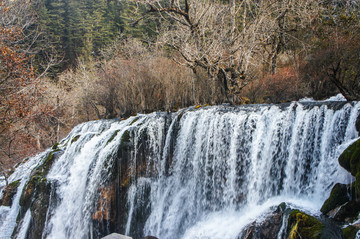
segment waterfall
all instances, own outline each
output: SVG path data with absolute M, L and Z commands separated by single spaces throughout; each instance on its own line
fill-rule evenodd
M 337 158 L 345 148 L 359 136 L 355 126 L 360 110 L 360 102 L 295 102 L 278 105 L 220 106 L 203 107 L 198 109 L 192 107 L 174 113 L 160 112 L 144 115 L 140 114 L 125 120 L 112 120 L 88 122 L 75 127 L 71 133 L 59 143 L 55 159 L 46 175 L 46 180 L 50 193 L 41 234 L 41 238 L 98 238 L 113 231 L 139 238 L 146 235 L 153 235 L 161 239 L 172 238 L 236 238 L 249 223 L 266 215 L 272 207 L 284 202 L 319 215 L 319 209 L 335 183 L 349 183 L 354 179 L 338 165 Z M 38 166 L 51 151 L 47 152 L 30 160 L 32 166 L 22 171 L 17 169 L 11 181 L 22 180 L 15 198 L 20 197 L 23 189 Z M 31 206 L 23 210 L 23 222 L 17 226 L 17 238 L 26 238 L 26 230 L 31 227 L 30 217 L 35 213 Z M 11 207 L 0 207 L 0 218 L 19 213 L 19 200 L 14 199 Z M 14 225 L 1 238 L 9 238 L 17 222 L 6 219 L 0 226 L 0 232 L 8 225 Z

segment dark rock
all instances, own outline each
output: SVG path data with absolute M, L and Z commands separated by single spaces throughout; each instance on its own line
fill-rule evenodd
M 157 237 L 151 236 L 147 236 L 142 239 L 159 239 Z
M 0 205 L 5 206 L 11 206 L 13 201 L 13 198 L 17 192 L 17 189 L 20 183 L 20 179 L 9 184 L 5 187 L 2 199 L 0 199 Z
M 337 221 L 340 222 L 344 222 L 348 223 L 353 221 L 356 220 L 358 215 L 360 211 L 360 204 L 358 201 L 352 200 L 339 208 L 336 214 L 335 214 L 333 218 Z
M 282 224 L 285 211 L 286 205 L 280 204 L 280 206 L 273 211 L 270 215 L 266 217 L 266 219 L 260 222 L 256 222 L 256 221 L 250 224 L 242 233 L 238 238 L 241 239 L 249 239 L 264 238 L 262 239 L 271 238 L 276 238 L 280 231 Z
M 360 115 L 359 115 L 356 121 L 356 122 L 355 126 L 357 131 L 360 133 Z
M 340 156 L 338 160 L 340 165 L 347 170 L 354 176 L 356 177 L 359 172 L 360 174 L 360 138 L 346 149 L 344 151 Z
M 25 214 L 30 207 L 31 211 L 31 215 L 32 219 L 29 228 L 27 238 L 29 239 L 38 238 L 42 238 L 43 230 L 45 225 L 46 217 L 47 212 L 51 195 L 51 185 L 46 178 L 46 176 L 56 158 L 60 156 L 63 153 L 58 149 L 52 151 L 48 154 L 44 160 L 42 165 L 35 169 L 31 174 L 30 180 L 28 181 L 23 190 L 19 203 L 21 207 L 20 214 L 20 220 Z M 15 233 L 20 228 L 15 228 Z
M 348 226 L 342 230 L 343 234 L 345 239 L 352 239 L 356 238 L 357 231 L 360 229 L 355 227 L 355 226 L 349 225 L 351 226 Z
M 324 214 L 326 214 L 332 210 L 340 206 L 349 201 L 348 192 L 348 186 L 343 184 L 337 183 L 333 188 L 330 194 L 330 196 L 324 203 L 321 209 L 319 210 Z

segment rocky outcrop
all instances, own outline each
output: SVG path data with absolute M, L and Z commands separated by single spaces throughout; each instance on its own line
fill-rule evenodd
M 336 184 L 333 188 L 329 197 L 324 203 L 321 209 L 321 212 L 330 218 L 334 219 L 338 224 L 343 225 L 347 225 L 357 220 L 358 216 L 360 212 L 360 139 L 351 145 L 343 152 L 339 158 L 339 164 L 348 171 L 355 177 L 355 181 L 351 184 L 347 185 L 341 184 Z M 355 238 L 355 236 L 360 227 L 359 225 L 350 225 L 344 227 L 343 232 L 343 238 Z M 359 121 L 358 118 L 357 125 Z
M 17 189 L 20 183 L 20 180 L 17 180 L 7 185 L 4 190 L 3 196 L 0 200 L 0 205 L 3 206 L 11 206 L 13 201 L 13 197 L 14 197 L 17 191 Z
M 29 228 L 27 237 L 28 239 L 37 238 L 42 238 L 43 230 L 45 225 L 47 210 L 49 205 L 49 201 L 51 196 L 51 184 L 47 181 L 46 176 L 56 158 L 60 156 L 62 153 L 55 145 L 52 151 L 48 153 L 43 162 L 39 167 L 35 168 L 31 174 L 30 179 L 25 186 L 22 194 L 19 203 L 21 207 L 20 214 L 21 219 L 29 208 L 31 211 L 32 219 Z M 15 232 L 16 233 L 18 229 L 16 229 Z

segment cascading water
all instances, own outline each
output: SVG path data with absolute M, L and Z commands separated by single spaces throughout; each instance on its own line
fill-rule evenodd
M 338 182 L 347 183 L 352 180 L 350 174 L 340 167 L 337 160 L 342 150 L 359 136 L 354 125 L 360 110 L 360 103 L 332 102 L 296 102 L 289 104 L 279 105 L 241 106 L 237 107 L 223 106 L 206 107 L 198 109 L 189 108 L 175 113 L 155 113 L 133 117 L 123 121 L 113 120 L 88 122 L 76 127 L 58 146 L 58 154 L 46 176 L 47 183 L 51 189 L 41 234 L 41 238 L 97 238 L 114 231 L 140 238 L 145 235 L 153 235 L 159 238 L 237 238 L 245 227 L 253 221 L 262 217 L 273 206 L 286 202 L 317 214 L 323 202 L 328 196 L 333 185 Z M 31 219 L 36 211 L 30 207 L 20 210 L 22 218 L 14 232 L 15 238 L 26 238 L 31 232 Z M 32 177 L 35 166 L 25 169 L 18 168 L 11 180 L 23 179 L 16 197 L 20 197 L 22 188 Z M 9 238 L 15 227 L 15 220 L 6 219 L 0 226 L 0 238 Z M 11 207 L 0 207 L 1 218 L 19 214 L 19 200 L 14 200 Z M 31 160 L 34 166 L 43 156 Z M 4 228 L 11 224 L 11 229 Z

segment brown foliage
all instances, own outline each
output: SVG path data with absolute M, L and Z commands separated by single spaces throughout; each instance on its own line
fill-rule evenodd
M 317 98 L 323 98 L 333 94 L 338 91 L 343 94 L 347 100 L 360 100 L 360 33 L 359 20 L 358 16 L 353 15 L 346 13 L 342 13 L 320 26 L 317 41 L 312 53 L 308 60 L 308 62 L 303 69 L 303 76 L 311 83 L 313 92 L 311 93 Z
M 257 80 L 253 82 L 246 88 L 244 93 L 251 103 L 277 103 L 290 101 L 297 100 L 306 95 L 306 88 L 299 76 L 298 71 L 293 67 L 285 66 L 278 69 L 278 71 L 274 74 L 268 74 L 264 77 Z
M 44 119 L 53 113 L 53 109 L 39 100 L 43 91 L 39 86 L 40 80 L 35 75 L 34 70 L 31 64 L 32 56 L 25 50 L 21 44 L 24 40 L 24 36 L 18 21 L 13 24 L 3 20 L 8 14 L 12 14 L 10 7 L 0 0 L 0 14 L 2 18 L 0 22 L 0 172 L 4 172 L 6 168 L 8 168 L 15 164 L 18 160 L 35 152 L 41 148 L 38 141 L 43 133 L 39 127 Z
M 189 68 L 182 66 L 170 59 L 164 56 L 158 51 L 150 51 L 148 47 L 133 39 L 126 39 L 120 42 L 116 48 L 112 50 L 110 56 L 105 52 L 105 60 L 101 62 L 80 63 L 76 72 L 70 71 L 60 76 L 59 83 L 66 93 L 58 93 L 61 102 L 66 101 L 73 102 L 72 108 L 76 115 L 75 119 L 86 120 L 104 118 L 125 117 L 139 112 L 146 113 L 153 111 L 164 110 L 172 110 L 196 104 L 211 103 L 218 103 L 222 97 L 217 87 L 212 87 L 206 79 L 206 72 L 202 72 L 200 68 L 196 75 Z

